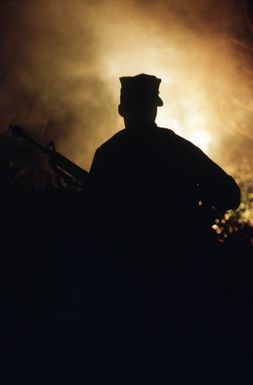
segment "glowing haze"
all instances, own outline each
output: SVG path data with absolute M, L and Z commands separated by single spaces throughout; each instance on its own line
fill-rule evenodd
M 188 0 L 152 1 L 46 1 L 31 1 L 1 1 L 1 38 L 2 42 L 0 103 L 1 107 L 1 132 L 5 130 L 12 121 L 23 124 L 31 132 L 45 143 L 50 139 L 54 139 L 59 151 L 84 167 L 89 168 L 96 147 L 124 126 L 117 113 L 119 94 L 119 77 L 141 73 L 154 74 L 163 80 L 159 91 L 165 105 L 158 110 L 157 123 L 191 140 L 224 166 L 229 165 L 229 150 L 241 155 L 243 149 L 252 147 L 252 136 L 249 122 L 252 118 L 251 75 L 248 70 L 249 60 L 236 40 L 242 29 L 242 11 L 239 1 L 197 0 L 192 4 Z

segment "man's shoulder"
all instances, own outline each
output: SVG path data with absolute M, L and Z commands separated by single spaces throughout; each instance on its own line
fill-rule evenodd
M 165 137 L 169 137 L 174 139 L 177 140 L 185 142 L 188 141 L 185 138 L 177 134 L 176 132 L 169 128 L 159 127 L 157 127 L 159 133 Z
M 165 136 L 172 136 L 176 135 L 174 131 L 168 128 L 161 127 L 157 126 L 156 132 L 161 134 Z
M 116 142 L 120 140 L 123 140 L 128 137 L 128 132 L 126 128 L 122 129 L 116 133 L 104 143 L 112 143 Z
M 102 144 L 99 148 L 103 148 L 105 146 L 111 145 L 125 138 L 126 138 L 127 134 L 126 129 L 123 129 L 119 131 L 112 136 Z
M 97 148 L 96 153 L 101 155 L 110 152 L 114 153 L 114 152 L 118 150 L 121 144 L 126 142 L 127 135 L 126 130 L 127 129 L 122 129 L 107 140 L 103 143 Z
M 186 139 L 185 139 L 179 135 L 175 133 L 172 129 L 168 128 L 161 127 L 157 127 L 157 133 L 160 138 L 166 142 L 167 141 L 171 142 L 172 141 L 173 143 L 179 142 L 177 143 L 183 142 L 181 143 L 186 142 Z
M 190 141 L 184 137 L 176 133 L 172 130 L 167 128 L 163 128 L 159 127 L 163 136 L 173 138 L 174 142 L 187 148 L 187 147 L 190 148 L 198 150 L 200 150 L 197 146 Z

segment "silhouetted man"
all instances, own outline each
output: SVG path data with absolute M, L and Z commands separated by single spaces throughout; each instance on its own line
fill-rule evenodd
M 176 247 L 179 251 L 183 244 L 189 249 L 190 244 L 200 242 L 206 235 L 206 224 L 208 220 L 206 208 L 214 207 L 218 210 L 224 212 L 229 209 L 234 209 L 239 205 L 240 197 L 240 190 L 232 177 L 228 175 L 196 146 L 185 139 L 175 134 L 172 130 L 158 127 L 155 123 L 157 108 L 164 104 L 158 94 L 161 80 L 153 76 L 141 74 L 133 77 L 120 77 L 121 87 L 120 104 L 118 109 L 125 122 L 125 128 L 119 132 L 97 149 L 90 172 L 91 180 L 98 210 L 101 215 L 99 221 L 104 223 L 106 232 L 106 238 L 111 237 L 113 247 L 119 242 L 120 253 L 135 257 L 143 253 L 167 253 Z
M 114 346 L 114 356 L 108 359 L 108 349 L 104 354 L 107 369 L 109 361 L 113 363 L 112 373 L 118 368 L 117 383 L 136 384 L 180 384 L 187 383 L 215 385 L 220 368 L 216 362 L 215 311 L 209 306 L 208 257 L 210 246 L 208 228 L 204 207 L 214 207 L 220 211 L 236 208 L 240 200 L 240 191 L 235 181 L 193 144 L 168 129 L 158 127 L 155 123 L 157 107 L 163 105 L 159 92 L 160 79 L 149 75 L 142 74 L 132 77 L 122 77 L 119 113 L 124 119 L 126 127 L 97 149 L 90 172 L 91 208 L 93 216 L 93 236 L 92 248 L 97 247 L 95 252 L 99 267 L 103 266 L 101 275 L 104 311 L 97 318 L 108 322 L 101 321 L 99 329 L 103 338 L 108 335 L 110 340 L 104 346 Z

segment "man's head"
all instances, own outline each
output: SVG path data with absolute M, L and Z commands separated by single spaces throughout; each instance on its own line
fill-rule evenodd
M 159 96 L 159 87 L 161 80 L 151 75 L 142 74 L 132 77 L 120 77 L 121 86 L 120 103 L 118 109 L 120 115 L 124 118 L 126 127 L 138 129 L 142 127 L 155 125 L 154 124 L 157 112 L 157 107 L 163 105 L 163 102 Z

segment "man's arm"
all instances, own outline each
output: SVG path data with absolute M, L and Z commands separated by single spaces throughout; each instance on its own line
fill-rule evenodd
M 225 171 L 214 162 L 202 151 L 192 143 L 188 142 L 191 146 L 191 156 L 196 172 L 196 179 L 200 189 L 201 194 L 204 202 L 220 211 L 226 211 L 230 209 L 235 209 L 239 206 L 240 202 L 240 189 L 235 181 L 232 176 L 228 175 Z

